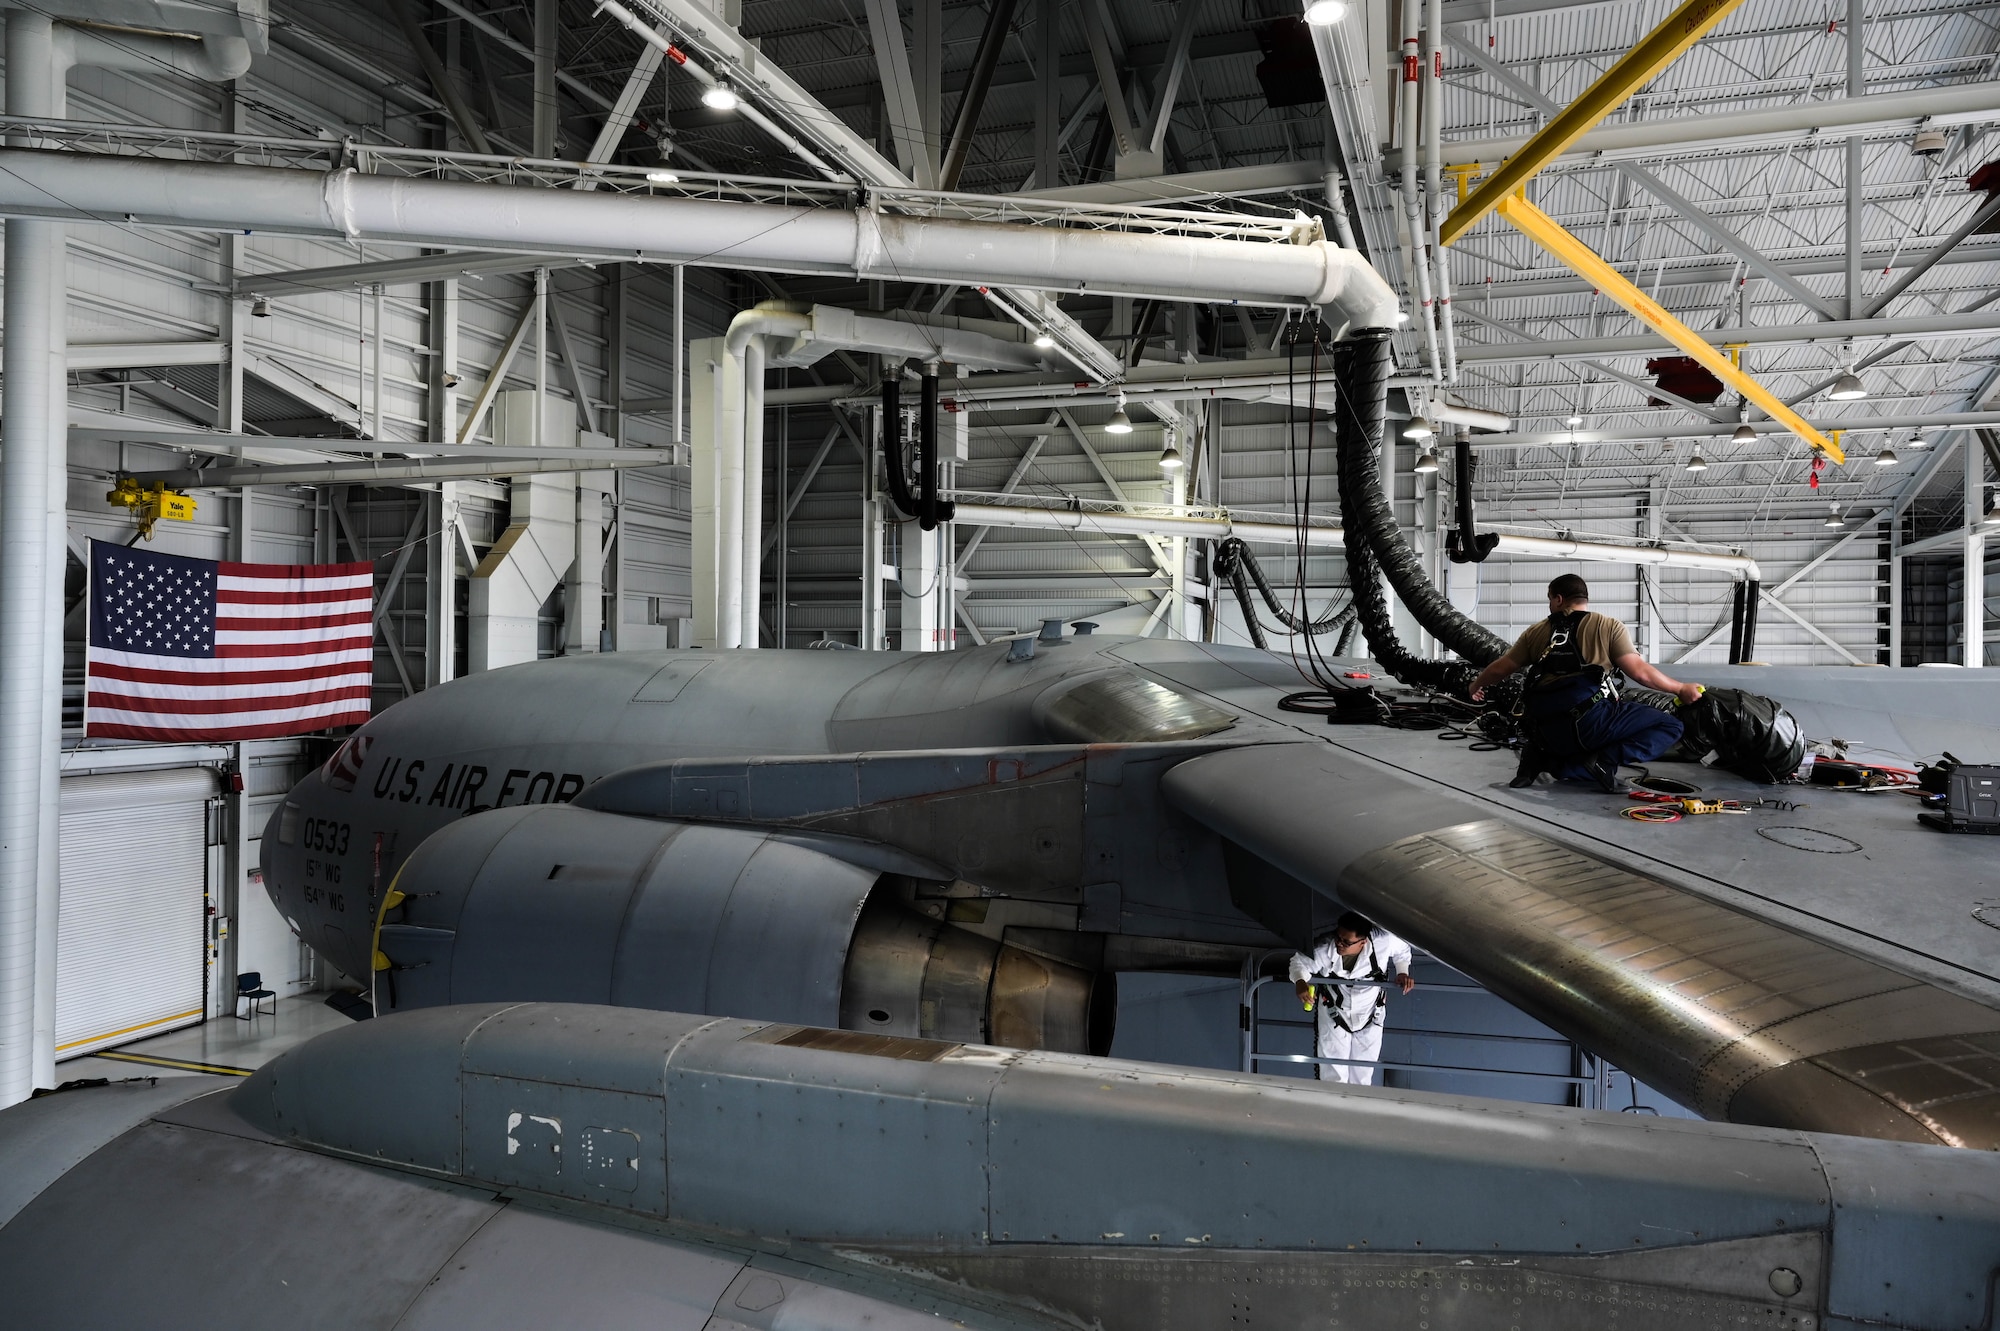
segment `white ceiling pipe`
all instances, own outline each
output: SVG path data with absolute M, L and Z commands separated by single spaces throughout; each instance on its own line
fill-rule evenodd
M 0 213 L 190 227 L 238 233 L 268 232 L 528 252 L 548 252 L 774 271 L 818 272 L 895 281 L 990 282 L 1024 288 L 1262 304 L 1319 304 L 1351 328 L 1392 326 L 1396 295 L 1361 257 L 1324 241 L 1294 244 L 893 216 L 873 212 L 572 191 L 100 155 L 0 149 Z
M 1434 421 L 1465 425 L 1471 428 L 1496 432 L 1508 430 L 1513 423 L 1505 413 L 1473 408 L 1436 401 L 1428 403 L 1428 416 Z
M 1050 362 L 1029 345 L 974 330 L 863 315 L 838 307 L 815 305 L 810 310 L 806 327 L 787 342 L 771 341 L 771 365 L 797 367 L 811 365 L 838 350 L 851 350 L 921 362 L 947 364 L 968 370 L 1042 371 Z
M 1091 534 L 1221 539 L 1232 536 L 1251 542 L 1290 546 L 1299 544 L 1301 530 L 1287 523 L 1237 520 L 1224 513 L 1197 516 L 1108 513 L 1065 508 L 1037 508 L 981 503 L 957 498 L 955 520 L 970 525 L 1051 529 Z M 1691 568 L 1723 573 L 1734 578 L 1762 581 L 1757 561 L 1745 556 L 1501 534 L 1496 551 L 1540 558 Z M 1345 537 L 1341 527 L 1315 526 L 1304 529 L 1304 544 L 1310 548 L 1341 548 Z

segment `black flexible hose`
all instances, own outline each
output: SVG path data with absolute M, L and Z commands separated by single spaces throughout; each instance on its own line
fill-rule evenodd
M 1355 609 L 1372 657 L 1402 683 L 1465 693 L 1477 670 L 1465 664 L 1421 659 L 1408 652 L 1396 635 L 1370 531 L 1371 523 L 1394 523 L 1380 489 L 1378 461 L 1386 415 L 1386 392 L 1390 363 L 1388 331 L 1364 330 L 1352 339 L 1336 344 L 1334 355 L 1339 404 L 1336 414 L 1337 479 L 1349 582 Z M 1486 661 L 1506 650 L 1501 643 Z M 1410 553 L 1398 534 L 1394 543 Z
M 1334 347 L 1335 366 L 1340 395 L 1336 432 L 1342 517 L 1350 557 L 1350 574 L 1358 604 L 1362 598 L 1353 552 L 1357 540 L 1364 543 L 1374 562 L 1424 629 L 1475 668 L 1489 664 L 1507 651 L 1509 644 L 1462 614 L 1425 576 L 1419 560 L 1397 527 L 1380 479 L 1380 459 L 1390 361 L 1389 334 L 1382 330 L 1369 330 Z M 1416 661 L 1396 643 L 1394 649 L 1409 661 Z M 1370 647 L 1375 648 L 1376 633 L 1369 631 Z
M 919 513 L 918 503 L 912 492 L 903 459 L 899 379 L 889 376 L 882 382 L 882 453 L 891 502 L 902 519 L 907 520 L 917 517 Z
M 1267 579 L 1254 555 L 1241 538 L 1229 537 L 1217 544 L 1213 564 L 1215 572 L 1229 579 L 1242 611 L 1254 645 L 1261 649 L 1267 645 L 1249 590 L 1252 580 L 1268 609 L 1285 627 L 1296 633 L 1319 635 L 1350 624 L 1355 616 L 1352 604 L 1316 620 L 1303 619 L 1286 610 Z

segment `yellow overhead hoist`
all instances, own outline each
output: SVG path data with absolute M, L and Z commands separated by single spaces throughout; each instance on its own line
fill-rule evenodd
M 147 488 L 131 477 L 121 477 L 114 488 L 106 494 L 107 503 L 125 507 L 131 512 L 138 525 L 140 535 L 151 541 L 155 522 L 163 518 L 182 521 L 192 521 L 198 502 L 186 493 L 168 488 L 159 481 Z

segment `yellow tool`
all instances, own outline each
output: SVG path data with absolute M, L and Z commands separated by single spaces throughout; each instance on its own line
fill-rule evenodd
M 1735 9 L 1742 0 L 1687 0 L 1657 28 L 1600 76 L 1579 98 L 1554 117 L 1443 221 L 1441 241 L 1447 246 L 1494 209 L 1664 69 Z
M 1845 455 L 1838 443 L 1822 434 L 1723 353 L 1669 313 L 1582 242 L 1518 192 L 1498 202 L 1498 214 L 1670 342 L 1742 394 L 1773 419 L 1834 460 L 1844 463 Z
M 166 488 L 163 483 L 155 483 L 148 489 L 132 478 L 123 476 L 106 496 L 107 503 L 126 507 L 133 514 L 142 536 L 151 541 L 155 522 L 163 518 L 182 521 L 192 521 L 197 507 L 197 500 L 183 492 Z

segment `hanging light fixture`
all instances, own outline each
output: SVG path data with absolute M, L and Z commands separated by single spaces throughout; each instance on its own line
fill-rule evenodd
M 1823 525 L 1826 529 L 1840 529 L 1844 527 L 1844 521 L 1839 511 L 1837 504 L 1830 504 L 1830 512 Z
M 1987 507 L 1983 520 L 1984 525 L 1993 526 L 2000 526 L 2000 488 L 1988 491 Z
M 740 98 L 728 83 L 718 81 L 706 89 L 700 96 L 703 104 L 714 110 L 727 112 L 736 110 L 740 104 Z
M 1412 440 L 1422 441 L 1431 439 L 1435 433 L 1431 424 L 1425 416 L 1420 412 L 1412 416 L 1401 431 L 1402 437 Z
M 1885 443 L 1884 447 L 1880 450 L 1874 459 L 1875 465 L 1883 467 L 1897 466 L 1900 460 L 1892 448 Z
M 268 299 L 262 296 L 258 296 L 253 301 L 250 312 L 253 317 L 266 318 L 272 316 Z
M 1036 348 L 1044 350 L 1053 349 L 1056 345 L 1056 340 L 1050 330 L 1044 327 L 1037 334 L 1032 343 Z
M 1348 8 L 1344 0 L 1313 0 L 1304 10 L 1305 21 L 1311 26 L 1320 27 L 1331 26 L 1345 17 Z
M 1427 446 L 1425 450 L 1414 463 L 1414 471 L 1418 474 L 1434 474 L 1440 469 L 1440 461 L 1434 448 Z
M 645 173 L 645 178 L 649 183 L 665 185 L 679 184 L 680 177 L 671 170 L 663 167 L 649 170 Z
M 1184 465 L 1184 458 L 1171 439 L 1159 457 L 1159 465 L 1162 471 L 1170 473 L 1181 469 Z
M 1581 414 L 1574 409 L 1565 420 L 1565 424 L 1573 428 L 1579 426 L 1583 423 L 1583 418 Z
M 1906 446 L 1910 451 L 1926 451 L 1930 445 L 1929 441 L 1925 438 L 1919 430 L 1914 430 Z
M 1758 436 L 1754 428 L 1746 423 L 1742 423 L 1737 426 L 1731 437 L 1731 442 L 1738 445 L 1753 444 L 1757 442 Z
M 1868 396 L 1865 387 L 1853 371 L 1849 368 L 1839 376 L 1828 390 L 1827 396 L 1834 400 L 1858 400 Z
M 1709 466 L 1697 447 L 1695 451 L 1684 466 L 1686 471 L 1692 473 L 1705 471 Z
M 1118 395 L 1116 408 L 1104 428 L 1107 433 L 1123 435 L 1133 432 L 1133 425 L 1127 413 L 1125 396 L 1122 392 Z

